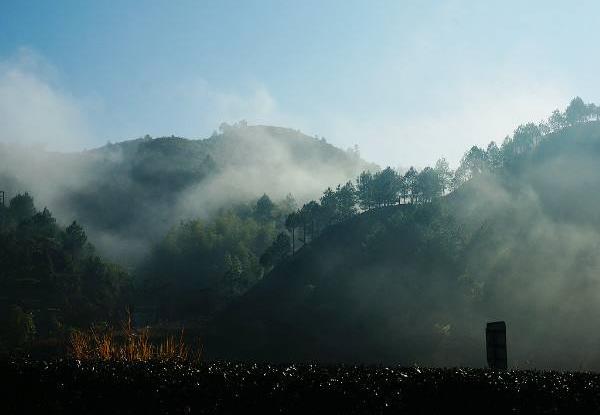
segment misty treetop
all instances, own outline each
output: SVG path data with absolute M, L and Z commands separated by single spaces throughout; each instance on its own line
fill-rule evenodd
M 529 123 L 517 127 L 512 136 L 507 136 L 500 147 L 493 141 L 484 149 L 474 146 L 466 152 L 457 169 L 453 172 L 444 157 L 437 161 L 434 167 L 426 167 L 419 171 L 413 167 L 401 173 L 389 167 L 374 173 L 368 170 L 364 171 L 356 178 L 355 183 L 348 182 L 333 189 L 327 187 L 319 201 L 311 201 L 305 204 L 297 211 L 290 214 L 286 221 L 286 227 L 291 232 L 292 249 L 294 253 L 297 239 L 303 245 L 317 236 L 326 226 L 346 220 L 358 213 L 382 207 L 408 203 L 414 204 L 430 202 L 460 187 L 470 179 L 485 172 L 499 172 L 503 169 L 509 169 L 517 162 L 533 152 L 547 135 L 577 124 L 600 119 L 600 108 L 594 104 L 585 104 L 581 98 L 575 97 L 563 113 L 556 109 L 547 120 L 537 124 Z
M 296 211 L 289 214 L 285 222 L 286 226 L 291 235 L 292 252 L 296 251 L 296 241 L 304 245 L 313 240 L 327 227 L 334 224 L 343 222 L 362 212 L 377 208 L 407 203 L 421 203 L 430 202 L 444 193 L 447 188 L 446 183 L 450 174 L 447 162 L 442 158 L 436 165 L 436 169 L 428 167 L 419 172 L 411 167 L 406 173 L 401 174 L 389 167 L 374 173 L 366 170 L 358 176 L 355 183 L 350 181 L 338 186 L 334 189 L 328 188 L 324 191 L 319 201 L 309 201 Z
M 195 219 L 183 221 L 171 229 L 162 241 L 155 246 L 139 269 L 139 277 L 143 282 L 143 297 L 140 302 L 151 307 L 156 307 L 160 319 L 196 318 L 209 315 L 245 292 L 263 278 L 264 272 L 270 270 L 276 261 L 283 259 L 290 253 L 285 248 L 289 241 L 283 234 L 286 216 L 296 207 L 294 198 L 290 195 L 276 203 L 265 194 L 253 203 L 238 204 L 229 208 L 220 210 L 216 216 L 207 220 Z
M 536 123 L 532 122 L 518 126 L 512 135 L 505 138 L 500 147 L 493 141 L 484 149 L 474 146 L 466 152 L 453 178 L 453 183 L 456 188 L 475 175 L 487 171 L 498 171 L 503 168 L 509 168 L 520 160 L 532 153 L 547 136 L 568 127 L 591 121 L 598 121 L 600 117 L 600 108 L 592 103 L 586 104 L 580 97 L 576 97 L 570 103 L 564 112 L 555 110 L 547 120 Z
M 363 171 L 356 179 L 354 183 L 350 181 L 333 189 L 327 188 L 318 201 L 312 200 L 287 216 L 285 224 L 288 234 L 281 233 L 263 255 L 262 263 L 274 266 L 285 261 L 289 254 L 291 244 L 291 254 L 316 239 L 329 225 L 342 223 L 360 213 L 389 206 L 409 204 L 413 205 L 430 203 L 444 195 L 460 188 L 472 179 L 483 174 L 505 174 L 526 163 L 528 158 L 547 136 L 572 126 L 590 121 L 596 121 L 600 116 L 600 108 L 592 104 L 586 104 L 578 97 L 573 99 L 564 112 L 554 111 L 547 121 L 538 124 L 528 123 L 517 127 L 512 136 L 507 137 L 500 148 L 493 141 L 484 149 L 474 146 L 466 152 L 455 172 L 451 170 L 447 161 L 443 158 L 439 159 L 433 167 L 426 167 L 419 171 L 412 166 L 402 174 L 390 167 L 375 172 Z
M 135 266 L 155 243 L 159 242 L 167 231 L 183 218 L 210 217 L 224 207 L 254 201 L 265 192 L 275 199 L 280 199 L 290 192 L 300 200 L 312 198 L 324 188 L 349 180 L 365 169 L 373 169 L 375 165 L 362 160 L 356 151 L 343 151 L 321 138 L 311 137 L 289 128 L 250 125 L 242 122 L 231 125 L 225 124 L 208 139 L 189 139 L 173 136 L 154 138 L 147 136 L 138 139 L 109 144 L 97 149 L 68 154 L 48 152 L 36 149 L 0 144 L 0 178 L 3 190 L 12 195 L 27 189 L 46 205 L 51 206 L 56 217 L 63 221 L 74 216 L 83 225 L 101 253 L 130 266 Z
M 455 173 L 441 160 L 433 167 L 420 170 L 364 172 L 344 190 L 354 189 L 355 205 L 347 206 L 341 201 L 353 199 L 340 193 L 342 186 L 325 190 L 322 199 L 307 203 L 287 219 L 290 236 L 295 234 L 297 254 L 281 261 L 264 279 L 232 307 L 219 314 L 213 324 L 212 349 L 217 357 L 281 360 L 304 360 L 412 364 L 472 366 L 485 365 L 483 333 L 486 321 L 506 320 L 511 341 L 508 358 L 516 367 L 600 369 L 600 338 L 597 327 L 600 316 L 600 194 L 594 190 L 600 188 L 600 124 L 593 106 L 574 99 L 565 112 L 555 112 L 550 120 L 562 120 L 557 128 L 544 129 L 550 122 L 521 125 L 503 144 L 469 148 Z M 324 207 L 347 207 L 336 216 L 324 214 Z M 274 252 L 287 249 L 283 238 L 272 247 Z

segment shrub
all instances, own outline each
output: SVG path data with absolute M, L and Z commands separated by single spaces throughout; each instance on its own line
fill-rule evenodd
M 32 341 L 35 335 L 36 330 L 32 314 L 24 311 L 19 305 L 13 305 L 9 307 L 5 320 L 2 323 L 2 331 L 6 344 L 9 348 L 20 347 Z

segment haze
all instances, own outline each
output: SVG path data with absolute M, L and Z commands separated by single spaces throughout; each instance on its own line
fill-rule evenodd
M 42 144 L 53 150 L 80 150 L 149 134 L 205 138 L 223 122 L 246 120 L 251 124 L 281 125 L 317 135 L 342 148 L 358 145 L 365 160 L 399 167 L 428 165 L 443 155 L 455 166 L 468 146 L 501 140 L 521 123 L 545 117 L 555 108 L 564 107 L 573 96 L 579 95 L 587 101 L 598 101 L 600 91 L 594 70 L 598 66 L 594 30 L 600 6 L 597 2 L 488 2 L 358 2 L 353 1 L 255 2 L 131 2 L 82 4 L 73 0 L 59 3 L 3 1 L 0 10 L 0 141 Z
M 146 348 L 147 328 L 158 331 L 166 343 L 175 329 L 181 345 L 194 339 L 206 360 L 388 364 L 468 367 L 600 370 L 600 335 L 595 329 L 600 315 L 600 121 L 595 49 L 599 6 L 592 3 L 573 5 L 457 2 L 377 2 L 375 7 L 365 2 L 165 2 L 2 3 L 0 17 L 0 356 L 19 351 L 84 359 L 133 359 L 131 343 L 114 348 L 95 334 L 101 323 L 108 340 L 114 327 L 121 327 L 127 341 L 136 341 L 143 360 L 164 356 L 162 342 Z M 506 323 L 508 356 L 487 361 L 484 327 L 495 320 Z

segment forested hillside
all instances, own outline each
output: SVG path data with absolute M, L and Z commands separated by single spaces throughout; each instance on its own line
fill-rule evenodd
M 364 163 L 355 152 L 344 152 L 321 140 L 276 127 L 222 126 L 221 132 L 206 140 L 147 137 L 81 153 L 59 154 L 21 148 L 2 153 L 2 181 L 10 196 L 1 211 L 1 272 L 4 346 L 19 346 L 37 339 L 63 337 L 71 328 L 116 321 L 129 309 L 137 316 L 145 313 L 145 324 L 190 325 L 205 338 L 207 356 L 275 360 L 304 360 L 419 363 L 439 365 L 483 363 L 482 331 L 486 320 L 504 320 L 508 322 L 510 359 L 516 366 L 600 368 L 596 351 L 600 340 L 594 329 L 600 315 L 599 301 L 600 203 L 600 127 L 598 107 L 575 98 L 564 112 L 555 111 L 546 122 L 521 125 L 501 143 L 470 148 L 454 171 L 443 158 L 430 167 L 400 171 Z M 130 266 L 128 272 L 99 258 L 87 240 L 90 228 L 90 240 Z M 37 211 L 30 196 L 14 189 L 32 190 L 60 213 L 57 221 L 48 209 Z
M 291 193 L 300 201 L 315 197 L 323 188 L 352 178 L 363 170 L 377 167 L 363 161 L 355 151 L 341 151 L 322 139 L 307 136 L 295 130 L 263 126 L 248 126 L 244 121 L 233 125 L 224 124 L 209 139 L 191 140 L 177 137 L 145 138 L 107 145 L 99 149 L 67 154 L 53 153 L 37 148 L 2 145 L 0 149 L 0 184 L 8 196 L 29 190 L 42 203 L 51 207 L 59 219 L 65 223 L 76 219 L 85 226 L 92 240 L 101 252 L 126 264 L 135 264 L 148 252 L 151 245 L 159 241 L 169 229 L 183 219 L 210 218 L 220 209 L 255 200 L 266 192 L 276 201 Z
M 275 258 L 267 253 L 274 250 L 269 247 L 272 243 L 282 245 L 284 255 L 289 253 L 291 242 L 284 228 L 285 217 L 297 208 L 294 199 L 290 196 L 275 203 L 265 194 L 253 203 L 240 204 L 221 210 L 210 220 L 195 219 L 182 222 L 170 230 L 161 242 L 157 243 L 137 269 L 137 277 L 139 285 L 137 304 L 151 311 L 151 319 L 180 322 L 189 320 L 196 321 L 206 318 L 245 292 L 263 278 L 264 273 L 272 268 Z
M 0 206 L 0 352 L 29 345 L 36 339 L 62 339 L 75 327 L 85 327 L 94 322 L 119 320 L 132 302 L 132 282 L 127 272 L 118 266 L 102 260 L 88 241 L 84 230 L 76 221 L 65 227 L 59 226 L 49 210 L 45 208 L 41 211 L 36 208 L 32 197 L 26 193 L 13 197 L 6 206 Z
M 393 362 L 441 365 L 484 364 L 483 331 L 487 320 L 505 320 L 508 326 L 509 358 L 515 366 L 600 368 L 600 336 L 595 328 L 600 318 L 600 259 L 600 197 L 597 191 L 600 187 L 600 130 L 596 107 L 575 99 L 564 113 L 555 112 L 546 123 L 521 125 L 500 147 L 492 143 L 485 149 L 474 147 L 467 152 L 452 180 L 454 190 L 445 196 L 443 186 L 435 186 L 435 195 L 427 198 L 417 185 L 402 194 L 406 176 L 396 174 L 394 196 L 389 202 L 370 203 L 372 193 L 360 191 L 360 178 L 354 193 L 358 206 L 347 217 L 332 221 L 295 253 L 282 260 L 270 274 L 214 321 L 207 349 L 213 356 L 254 359 Z M 328 207 L 321 198 L 317 211 Z

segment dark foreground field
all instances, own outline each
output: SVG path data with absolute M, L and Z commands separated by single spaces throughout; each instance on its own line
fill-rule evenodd
M 168 413 L 172 414 L 205 413 L 295 412 L 300 413 L 446 413 L 453 409 L 465 413 L 600 413 L 600 375 L 587 373 L 520 371 L 497 372 L 478 369 L 430 369 L 426 368 L 300 365 L 278 365 L 216 362 L 193 366 L 170 363 L 117 363 L 37 362 L 20 360 L 0 363 L 0 372 L 3 394 L 0 410 L 2 414 L 17 413 Z

